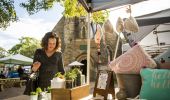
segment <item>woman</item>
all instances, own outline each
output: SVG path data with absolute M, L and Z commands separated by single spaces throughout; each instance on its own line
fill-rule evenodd
M 42 39 L 41 43 L 42 49 L 37 49 L 35 52 L 34 56 L 33 65 L 32 69 L 34 72 L 39 71 L 38 82 L 38 87 L 40 87 L 42 89 L 46 89 L 51 84 L 50 80 L 52 80 L 52 79 L 57 72 L 61 72 L 63 75 L 65 71 L 64 71 L 62 58 L 62 54 L 61 52 L 57 52 L 58 47 L 59 49 L 60 42 L 59 44 L 59 39 L 56 35 L 56 34 L 52 32 L 49 32 L 45 34 L 45 35 Z

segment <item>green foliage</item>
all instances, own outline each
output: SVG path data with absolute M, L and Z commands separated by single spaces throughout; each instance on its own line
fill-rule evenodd
M 66 18 L 75 17 L 86 16 L 87 14 L 86 10 L 83 7 L 78 1 L 79 0 L 30 0 L 26 3 L 21 3 L 21 6 L 25 8 L 26 8 L 26 9 L 30 15 L 36 13 L 42 9 L 47 10 L 50 8 L 52 8 L 55 2 L 59 2 L 64 8 L 64 10 L 63 14 Z M 108 14 L 109 12 L 105 10 L 103 11 L 94 12 L 92 15 L 93 21 L 97 23 L 104 23 L 108 18 Z
M 61 72 L 57 72 L 54 77 L 58 77 L 62 79 L 64 79 L 64 75 L 61 74 Z
M 81 4 L 79 4 L 77 0 L 65 0 L 64 5 L 65 11 L 64 12 L 64 16 L 67 17 L 73 17 L 78 16 L 76 17 L 85 16 L 87 15 L 87 13 L 84 8 L 83 8 Z
M 47 87 L 47 93 L 51 93 L 51 87 Z
M 12 47 L 9 51 L 10 54 L 18 54 L 19 53 L 28 57 L 34 58 L 33 57 L 34 53 L 36 49 L 40 47 L 40 41 L 37 40 L 33 38 L 27 37 L 23 37 L 19 39 L 20 41 L 20 43 L 15 45 L 15 46 Z
M 47 10 L 53 7 L 54 3 L 59 0 L 28 0 L 25 4 L 25 2 L 20 4 L 20 6 L 26 8 L 26 9 L 31 16 L 32 14 L 36 13 L 42 9 Z
M 37 89 L 36 87 L 36 93 L 38 93 L 38 94 L 42 92 L 42 90 L 39 86 Z
M 32 92 L 29 94 L 34 95 L 38 95 L 38 93 L 36 92 Z
M 62 76 L 61 72 L 57 72 L 54 77 L 58 77 L 62 79 L 66 78 L 64 79 L 68 80 L 72 80 L 76 79 L 77 75 L 78 74 L 80 70 L 77 68 L 75 68 L 67 72 L 63 75 Z
M 16 54 L 20 53 L 20 48 L 22 48 L 22 44 L 17 44 L 11 48 L 8 52 L 11 54 Z
M 63 15 L 66 17 L 73 17 L 77 16 L 78 17 L 82 16 L 86 16 L 87 14 L 86 10 L 83 7 L 78 1 L 79 0 L 28 0 L 26 1 L 21 3 L 20 6 L 26 9 L 29 14 L 31 15 L 36 13 L 40 11 L 41 10 L 48 10 L 53 7 L 56 2 L 58 2 L 63 6 L 65 10 L 64 9 Z M 0 0 L 0 28 L 5 28 L 10 25 L 10 22 L 13 22 L 18 20 L 16 12 L 14 8 L 14 0 Z M 100 11 L 98 12 L 94 12 L 96 13 L 92 14 L 93 21 L 97 23 L 103 23 L 107 20 L 108 16 L 108 12 L 106 11 Z
M 109 15 L 109 11 L 105 10 L 101 10 L 103 11 L 100 11 L 92 13 L 92 18 L 93 16 L 92 20 L 93 18 L 93 22 L 99 23 L 103 23 L 108 19 Z
M 7 52 L 4 48 L 0 47 L 0 58 L 5 57 Z
M 71 70 L 73 71 L 72 72 L 76 74 L 79 74 L 81 72 L 79 68 L 75 68 Z
M 12 22 L 17 21 L 17 17 L 16 12 L 14 8 L 14 1 L 12 0 L 0 0 L 0 28 L 5 28 L 10 25 L 11 20 Z
M 71 70 L 67 72 L 66 71 L 65 76 L 66 80 L 72 80 L 76 79 L 77 75 L 75 71 L 73 70 Z

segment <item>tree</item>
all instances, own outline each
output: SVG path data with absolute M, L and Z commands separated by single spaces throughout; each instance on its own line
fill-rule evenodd
M 25 8 L 26 8 L 26 9 L 30 15 L 36 13 L 42 9 L 47 10 L 50 8 L 52 8 L 55 2 L 60 2 L 60 3 L 65 9 L 63 13 L 65 17 L 73 17 L 77 16 L 75 17 L 86 16 L 87 14 L 87 13 L 85 9 L 83 7 L 78 1 L 79 0 L 30 0 L 26 3 L 21 3 L 21 6 Z M 94 22 L 99 23 L 104 23 L 108 18 L 108 13 L 110 13 L 106 10 L 101 11 L 95 12 L 91 15 L 93 16 L 92 18 Z
M 7 52 L 4 48 L 0 47 L 0 58 L 6 57 L 5 56 Z
M 19 39 L 20 41 L 20 43 L 15 45 L 15 46 L 12 47 L 9 51 L 10 54 L 18 54 L 19 53 L 28 57 L 34 58 L 33 57 L 34 53 L 36 49 L 40 47 L 40 41 L 37 40 L 33 38 L 27 37 L 23 37 Z
M 41 10 L 48 10 L 54 6 L 54 3 L 59 2 L 65 9 L 63 13 L 64 16 L 67 17 L 73 17 L 78 16 L 76 17 L 85 16 L 87 15 L 87 13 L 80 3 L 76 0 L 27 0 L 27 1 L 20 4 L 21 7 L 26 8 L 26 9 L 30 15 L 34 14 Z M 14 0 L 0 0 L 0 28 L 5 28 L 10 25 L 11 20 L 13 22 L 18 20 L 18 18 L 16 12 L 14 8 Z M 108 11 L 104 10 L 102 11 L 94 12 L 92 15 L 93 21 L 99 23 L 103 23 L 106 19 L 107 21 L 108 15 Z
M 12 0 L 0 0 L 0 28 L 5 28 L 10 25 L 9 24 L 12 20 L 12 22 L 17 21 L 18 18 L 17 17 L 16 12 L 14 8 L 14 1 Z

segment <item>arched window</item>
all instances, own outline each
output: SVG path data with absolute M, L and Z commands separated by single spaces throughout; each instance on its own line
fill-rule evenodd
M 80 38 L 84 39 L 87 38 L 86 33 L 86 28 L 87 27 L 83 26 L 82 25 L 81 32 Z

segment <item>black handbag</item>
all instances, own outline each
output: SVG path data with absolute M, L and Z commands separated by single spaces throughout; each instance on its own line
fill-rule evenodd
M 27 81 L 25 90 L 23 94 L 26 95 L 30 95 L 32 91 L 33 92 L 36 92 L 36 88 L 38 87 L 38 72 L 35 72 L 30 75 L 28 80 Z
M 30 95 L 31 92 L 36 92 L 36 87 L 37 89 L 38 85 L 39 80 L 38 82 L 39 71 L 35 72 L 34 72 L 31 74 L 30 75 L 27 81 L 25 90 L 23 94 L 26 95 Z M 36 52 L 37 53 L 33 56 L 35 56 L 34 60 L 36 61 L 40 61 L 41 56 L 41 52 L 42 50 L 41 49 L 37 49 Z

